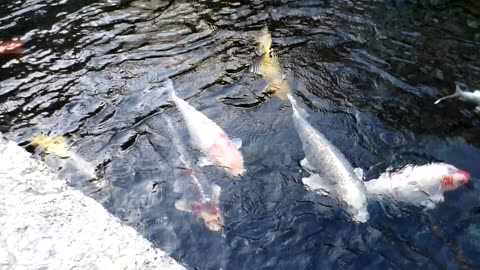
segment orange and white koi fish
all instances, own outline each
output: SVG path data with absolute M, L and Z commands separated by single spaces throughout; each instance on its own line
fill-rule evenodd
M 181 211 L 191 212 L 204 221 L 205 226 L 212 231 L 220 231 L 223 227 L 223 220 L 219 205 L 221 192 L 221 189 L 219 185 L 209 183 L 201 173 L 196 173 L 193 169 L 194 167 L 188 154 L 185 150 L 180 140 L 176 137 L 177 133 L 169 117 L 165 116 L 167 124 L 172 134 L 171 140 L 176 147 L 182 167 L 187 168 L 182 170 L 182 172 L 189 172 L 188 177 L 177 177 L 177 179 L 174 183 L 174 192 L 182 194 L 182 199 L 175 201 L 175 208 Z M 176 174 L 178 175 L 178 170 L 175 170 Z
M 402 169 L 393 173 L 387 172 L 381 174 L 379 178 L 365 182 L 366 189 L 369 197 L 380 197 L 390 199 L 394 201 L 419 205 L 430 209 L 434 208 L 437 204 L 444 201 L 443 193 L 447 191 L 452 191 L 468 183 L 470 179 L 470 174 L 451 165 L 444 163 L 432 163 L 421 166 L 407 165 Z
M 166 81 L 170 97 L 175 103 L 182 115 L 189 132 L 192 145 L 202 152 L 207 157 L 199 159 L 198 166 L 214 165 L 225 168 L 228 173 L 233 176 L 241 176 L 245 173 L 243 156 L 239 150 L 242 144 L 241 139 L 230 139 L 224 130 L 202 113 L 198 111 L 182 99 L 178 98 L 175 93 L 171 80 Z

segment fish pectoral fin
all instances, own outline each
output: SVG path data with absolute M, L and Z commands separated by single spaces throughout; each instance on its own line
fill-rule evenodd
M 264 54 L 262 54 L 262 55 L 256 58 L 253 62 L 249 68 L 249 72 L 259 75 L 263 75 L 262 66 L 262 61 L 264 57 Z
M 175 208 L 178 210 L 188 212 L 192 212 L 191 203 L 188 201 L 184 199 L 180 199 L 180 200 L 175 201 Z
M 240 138 L 234 138 L 231 140 L 233 145 L 238 149 L 240 149 L 242 145 L 242 139 Z
M 200 167 L 209 166 L 213 165 L 213 163 L 206 157 L 200 157 L 196 164 L 196 165 Z
M 212 190 L 212 202 L 216 204 L 217 203 L 219 202 L 221 193 L 221 187 L 215 184 L 213 184 L 211 188 Z
M 355 175 L 361 180 L 364 180 L 364 173 L 363 169 L 358 167 L 359 168 L 354 168 L 354 170 L 353 170 Z
M 317 174 L 312 174 L 310 177 L 306 178 L 302 178 L 302 180 L 303 184 L 313 191 L 317 192 L 323 195 L 327 195 L 331 193 L 333 189 L 333 184 L 321 178 L 321 176 Z
M 430 200 L 433 201 L 435 203 L 440 203 L 444 201 L 444 196 L 441 194 L 437 194 L 432 196 L 431 195 Z
M 300 161 L 300 163 L 301 167 L 307 171 L 312 172 L 314 171 L 314 168 L 310 165 L 309 161 L 305 158 Z
M 173 184 L 173 189 L 175 193 L 183 193 L 184 189 L 185 191 L 184 183 L 183 183 L 180 181 L 175 181 Z

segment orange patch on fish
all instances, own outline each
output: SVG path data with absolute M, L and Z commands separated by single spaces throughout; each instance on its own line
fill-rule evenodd
M 11 40 L 13 41 L 8 41 L 0 43 L 0 54 L 7 55 L 18 55 L 22 53 L 22 51 L 21 49 L 24 43 L 20 40 Z

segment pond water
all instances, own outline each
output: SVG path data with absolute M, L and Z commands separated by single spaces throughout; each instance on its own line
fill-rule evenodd
M 276 1 L 161 1 L 20 0 L 0 2 L 0 36 L 3 41 L 19 38 L 25 42 L 22 56 L 0 56 L 0 130 L 10 139 L 24 144 L 39 133 L 67 137 L 77 155 L 94 167 L 101 180 L 91 182 L 72 168 L 58 168 L 71 184 L 98 200 L 111 212 L 179 261 L 194 269 L 480 269 L 480 187 L 477 183 L 480 176 L 480 115 L 469 105 L 453 99 L 434 106 L 435 99 L 454 91 L 456 82 L 473 89 L 480 87 L 480 5 L 475 1 L 434 0 Z M 388 167 L 443 161 L 470 172 L 475 189 L 462 188 L 447 194 L 445 202 L 432 211 L 424 211 L 415 207 L 394 208 L 378 202 L 369 204 L 370 220 L 363 224 L 352 223 L 332 200 L 307 191 L 300 180 L 303 175 L 299 162 L 304 156 L 291 116 L 291 107 L 275 96 L 258 95 L 265 86 L 263 79 L 247 71 L 256 56 L 256 38 L 264 26 L 268 26 L 273 38 L 273 45 L 295 95 L 310 114 L 309 121 L 341 150 L 354 167 L 362 167 L 368 179 L 376 177 Z M 172 136 L 189 141 L 178 110 L 172 105 L 159 78 L 171 77 L 178 95 L 217 123 L 232 137 L 240 137 L 247 172 L 241 180 L 233 180 L 221 170 L 210 167 L 201 168 L 205 178 L 222 187 L 220 204 L 224 219 L 223 233 L 209 231 L 195 215 L 175 209 L 174 204 L 181 196 L 173 190 L 172 178 L 178 157 L 171 140 Z M 167 126 L 165 115 L 174 120 L 180 131 L 173 133 Z

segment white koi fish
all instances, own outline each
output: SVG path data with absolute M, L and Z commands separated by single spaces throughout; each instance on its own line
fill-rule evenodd
M 419 205 L 430 209 L 434 208 L 437 204 L 444 201 L 443 193 L 447 191 L 452 191 L 469 182 L 470 176 L 467 172 L 458 169 L 452 165 L 443 163 L 433 163 L 421 166 L 407 165 L 402 169 L 392 173 L 386 172 L 381 174 L 379 178 L 365 182 L 366 189 L 369 197 L 381 197 L 390 199 L 394 201 Z
M 306 120 L 307 114 L 303 109 L 298 106 L 294 98 L 289 93 L 288 97 L 293 109 L 293 121 L 302 143 L 305 157 L 301 162 L 302 167 L 313 175 L 308 178 L 303 178 L 302 182 L 312 190 L 323 195 L 329 195 L 337 199 L 346 205 L 346 211 L 351 215 L 353 220 L 357 222 L 366 222 L 369 218 L 369 214 L 367 209 L 366 190 L 362 180 L 358 178 L 353 168 L 340 151 L 318 131 L 311 126 Z
M 172 142 L 176 147 L 181 165 L 185 167 L 182 171 L 187 174 L 188 178 L 182 177 L 176 177 L 179 179 L 174 182 L 174 192 L 182 194 L 182 199 L 175 201 L 175 208 L 181 211 L 191 212 L 204 221 L 205 226 L 212 231 L 220 231 L 223 227 L 223 220 L 219 206 L 221 191 L 220 186 L 208 183 L 201 173 L 197 173 L 192 169 L 194 166 L 179 139 L 175 136 L 177 133 L 169 117 L 165 116 L 166 121 L 168 126 L 172 132 Z
M 456 85 L 456 88 L 455 93 L 452 94 L 441 98 L 437 100 L 436 100 L 434 104 L 438 104 L 442 101 L 446 99 L 455 98 L 459 97 L 458 98 L 463 101 L 474 104 L 478 105 L 476 108 L 476 110 L 480 111 L 480 90 L 477 90 L 473 92 L 463 91 L 461 89 L 459 85 Z
M 282 100 L 287 100 L 287 94 L 291 92 L 290 86 L 288 82 L 285 78 L 283 70 L 280 64 L 277 56 L 271 48 L 272 40 L 271 35 L 266 26 L 261 31 L 260 35 L 261 36 L 257 37 L 258 49 L 257 49 L 260 54 L 260 58 L 256 60 L 250 68 L 250 71 L 257 74 L 262 76 L 267 82 L 267 86 L 265 90 L 268 92 L 273 93 Z
M 206 157 L 199 160 L 198 166 L 213 165 L 223 167 L 231 176 L 241 176 L 245 172 L 243 156 L 239 150 L 242 144 L 241 139 L 234 139 L 230 140 L 229 136 L 214 122 L 191 106 L 185 101 L 176 96 L 171 80 L 166 81 L 170 97 L 174 102 L 183 116 L 190 135 L 192 145 L 202 152 Z

